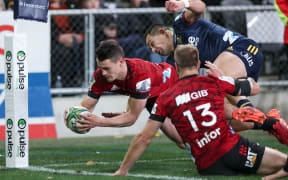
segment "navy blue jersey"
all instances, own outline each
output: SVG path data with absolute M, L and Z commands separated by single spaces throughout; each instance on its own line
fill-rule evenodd
M 230 46 L 237 40 L 245 39 L 246 37 L 238 33 L 232 32 L 220 26 L 210 22 L 202 18 L 190 24 L 185 21 L 182 12 L 175 20 L 173 26 L 175 33 L 176 37 L 176 41 L 174 41 L 176 44 L 175 48 L 179 44 L 191 44 L 198 48 L 200 61 L 203 62 L 207 60 L 211 62 L 215 60 L 217 56 Z
M 199 58 L 201 62 L 201 67 L 204 67 L 205 60 L 206 61 L 214 62 L 218 55 L 225 51 L 229 51 L 237 56 L 242 60 L 245 65 L 248 78 L 249 77 L 253 77 L 256 81 L 259 75 L 260 69 L 262 62 L 262 54 L 259 47 L 256 42 L 238 33 L 232 31 L 201 18 L 193 23 L 186 22 L 183 16 L 184 12 L 177 16 L 173 24 L 174 33 L 173 35 L 174 45 L 175 49 L 178 44 L 191 44 L 197 48 L 199 52 Z M 167 59 L 167 63 L 174 65 L 174 59 L 172 54 Z

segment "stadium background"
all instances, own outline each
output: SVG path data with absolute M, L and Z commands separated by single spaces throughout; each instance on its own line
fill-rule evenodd
M 107 1 L 106 5 L 111 8 L 90 10 L 92 9 L 49 10 L 50 32 L 50 52 L 50 70 L 49 85 L 51 88 L 54 118 L 56 123 L 58 137 L 80 136 L 71 132 L 63 126 L 63 115 L 64 109 L 72 105 L 79 104 L 87 92 L 92 74 L 96 67 L 94 50 L 101 40 L 108 39 L 103 34 L 103 29 L 106 27 L 117 29 L 118 34 L 115 38 L 123 47 L 127 57 L 139 57 L 149 61 L 158 62 L 164 61 L 166 57 L 160 57 L 150 52 L 145 45 L 143 37 L 146 28 L 157 19 L 164 24 L 172 24 L 176 14 L 166 12 L 165 8 L 115 8 L 115 4 Z M 288 74 L 287 68 L 288 58 L 283 50 L 283 34 L 284 26 L 277 14 L 273 5 L 254 5 L 252 6 L 208 6 L 206 11 L 203 17 L 232 30 L 239 32 L 253 39 L 260 44 L 263 52 L 264 59 L 259 82 L 262 86 L 262 90 L 260 94 L 251 98 L 256 107 L 266 112 L 271 108 L 275 108 L 279 109 L 281 114 L 284 118 L 288 116 L 288 112 L 285 108 L 286 104 L 285 100 L 287 95 L 286 91 Z M 65 17 L 69 17 L 70 21 L 70 26 L 75 34 L 81 34 L 84 39 L 82 43 L 73 43 L 73 46 L 69 48 L 59 46 L 57 42 L 59 27 L 66 23 Z M 95 111 L 96 115 L 104 111 L 124 111 L 126 106 L 127 97 L 115 95 L 107 94 L 101 100 Z M 143 112 L 139 120 L 134 127 L 128 128 L 107 128 L 97 128 L 86 135 L 88 136 L 101 135 L 110 135 L 135 134 L 144 124 L 147 118 L 147 112 Z M 0 91 L 3 95 L 3 91 L 1 88 Z
M 5 169 L 5 142 L 0 140 L 0 179 L 10 180 L 18 178 L 27 179 L 70 179 L 114 179 L 113 177 L 105 176 L 115 171 L 119 166 L 128 148 L 133 136 L 125 136 L 135 134 L 142 129 L 148 117 L 148 113 L 144 111 L 137 122 L 131 127 L 123 128 L 95 128 L 85 135 L 79 135 L 72 132 L 63 125 L 63 113 L 65 108 L 79 103 L 87 92 L 91 75 L 96 67 L 94 50 L 98 43 L 95 39 L 103 39 L 102 31 L 103 27 L 95 24 L 95 18 L 102 25 L 107 24 L 103 17 L 107 16 L 122 17 L 128 21 L 127 16 L 139 17 L 141 24 L 129 24 L 133 26 L 143 25 L 149 26 L 152 15 L 159 14 L 165 24 L 172 24 L 175 15 L 166 12 L 164 8 L 156 8 L 134 9 L 71 10 L 49 11 L 49 21 L 56 16 L 67 16 L 73 18 L 72 24 L 76 31 L 83 34 L 85 38 L 80 46 L 75 45 L 71 50 L 62 50 L 52 42 L 58 39 L 53 34 L 58 32 L 52 22 L 50 28 L 51 42 L 44 40 L 50 48 L 50 56 L 44 53 L 40 59 L 49 59 L 50 68 L 48 85 L 52 94 L 52 113 L 56 123 L 57 135 L 58 139 L 31 139 L 29 143 L 29 169 Z M 261 93 L 254 97 L 250 98 L 256 107 L 266 112 L 272 108 L 278 109 L 284 118 L 288 117 L 287 105 L 287 62 L 288 58 L 283 51 L 283 25 L 276 13 L 273 6 L 266 6 L 229 6 L 225 7 L 213 6 L 208 7 L 204 17 L 216 23 L 233 30 L 241 32 L 255 40 L 260 44 L 263 50 L 264 60 L 259 81 L 262 87 Z M 143 156 L 136 164 L 127 177 L 116 177 L 118 179 L 203 179 L 197 172 L 188 155 L 179 149 L 164 136 L 160 136 L 154 140 Z M 131 57 L 136 56 L 143 56 L 147 60 L 162 61 L 163 59 L 147 52 L 143 46 L 143 30 L 130 28 L 124 25 L 125 33 L 121 34 L 120 38 L 132 37 L 133 42 L 128 41 L 125 51 Z M 108 94 L 102 97 L 94 112 L 99 115 L 103 111 L 121 111 L 125 110 L 127 100 L 126 96 Z M 275 138 L 262 131 L 247 131 L 243 135 L 262 144 L 287 152 L 287 146 L 280 144 Z M 260 179 L 260 176 L 220 177 L 205 177 L 205 179 Z M 4 83 L 4 76 L 0 74 L 0 101 L 3 96 Z M 49 109 L 45 99 L 36 97 L 37 105 L 43 106 Z M 0 104 L 0 122 L 3 115 L 3 100 Z M 133 52 L 138 49 L 143 49 L 142 53 Z M 107 23 L 114 29 L 115 25 Z M 93 137 L 95 136 L 110 136 L 108 137 Z M 39 39 L 42 44 L 44 39 Z

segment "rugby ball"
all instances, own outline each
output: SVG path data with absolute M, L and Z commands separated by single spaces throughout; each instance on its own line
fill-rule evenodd
M 84 119 L 78 114 L 85 114 L 89 112 L 87 108 L 82 107 L 78 106 L 72 106 L 74 107 L 70 107 L 66 115 L 66 120 L 68 128 L 74 132 L 80 134 L 85 134 L 89 132 L 91 130 L 89 129 L 88 129 L 84 131 L 81 131 L 75 126 L 81 124 L 80 122 L 76 122 L 76 120 L 80 119 Z

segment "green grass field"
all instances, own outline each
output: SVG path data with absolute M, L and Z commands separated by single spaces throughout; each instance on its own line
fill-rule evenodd
M 187 152 L 178 148 L 163 135 L 159 137 L 155 137 L 147 150 L 141 158 L 129 172 L 129 176 L 123 177 L 114 177 L 106 176 L 117 170 L 126 152 L 133 137 L 127 136 L 122 138 L 112 137 L 100 137 L 80 138 L 58 139 L 34 140 L 30 140 L 29 145 L 29 163 L 30 167 L 27 169 L 5 169 L 5 142 L 0 140 L 0 180 L 14 180 L 18 179 L 25 180 L 32 180 L 36 179 L 43 180 L 55 179 L 68 180 L 82 180 L 98 179 L 102 180 L 115 179 L 127 180 L 142 179 L 174 179 L 178 180 L 191 179 L 248 179 L 260 179 L 262 176 L 239 176 L 227 177 L 219 176 L 215 177 L 209 176 L 199 176 L 193 163 L 190 159 Z M 249 131 L 241 134 L 242 135 L 260 143 L 280 150 L 288 154 L 288 147 L 279 143 L 275 138 L 260 131 Z M 85 165 L 89 161 L 94 161 L 95 165 Z

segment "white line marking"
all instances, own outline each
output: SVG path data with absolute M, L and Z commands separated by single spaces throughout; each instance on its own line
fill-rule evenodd
M 194 162 L 189 158 L 175 158 L 173 159 L 168 159 L 152 160 L 137 160 L 136 163 L 154 162 L 171 161 L 189 161 L 187 160 L 191 161 L 192 164 Z M 78 163 L 74 163 L 52 164 L 48 164 L 44 166 L 46 167 L 58 167 L 73 166 L 84 165 L 87 163 L 85 162 L 79 162 Z M 116 164 L 120 165 L 121 163 L 121 161 L 107 162 L 94 161 L 96 164 L 97 166 L 97 164 L 106 165 L 108 164 L 109 165 L 113 164 L 118 165 Z
M 102 175 L 106 176 L 111 174 L 112 173 L 94 172 L 83 171 L 69 170 L 61 170 L 42 167 L 32 166 L 31 166 L 27 168 L 22 168 L 31 171 L 41 171 L 53 173 L 63 174 L 82 175 Z M 141 177 L 149 179 L 152 178 L 158 179 L 177 180 L 205 180 L 201 178 L 185 177 L 174 176 L 162 175 L 143 174 L 128 174 L 128 176 L 133 177 Z

